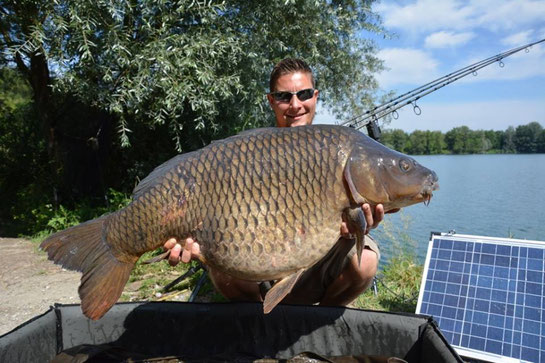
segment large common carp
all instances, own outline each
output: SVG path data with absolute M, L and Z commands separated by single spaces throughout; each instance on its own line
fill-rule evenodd
M 213 143 L 197 151 L 179 155 L 159 166 L 136 187 L 131 204 L 117 212 L 83 223 L 50 236 L 41 245 L 50 259 L 66 268 L 83 272 L 79 291 L 83 313 L 91 319 L 100 319 L 118 299 L 136 262 L 143 253 L 161 247 L 169 237 L 175 237 L 182 242 L 189 235 L 199 242 L 204 263 L 234 277 L 253 281 L 280 280 L 265 296 L 264 309 L 267 313 L 287 295 L 301 274 L 325 255 L 338 240 L 342 218 L 357 231 L 357 254 L 361 254 L 365 222 L 360 203 L 383 204 L 386 211 L 430 200 L 433 191 L 438 187 L 436 174 L 407 156 L 387 148 L 354 129 L 340 126 L 317 125 L 291 128 L 268 128 L 251 130 Z

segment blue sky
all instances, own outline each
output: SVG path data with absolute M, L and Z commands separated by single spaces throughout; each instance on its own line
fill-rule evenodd
M 385 1 L 375 5 L 374 11 L 381 15 L 385 28 L 393 35 L 392 39 L 374 38 L 380 48 L 379 57 L 385 61 L 386 71 L 377 76 L 383 91 L 394 91 L 401 94 L 463 67 L 519 46 L 545 38 L 545 0 L 490 0 L 468 1 L 442 0 L 415 0 L 409 1 Z M 417 117 L 409 105 L 399 111 L 399 118 L 382 128 L 399 128 L 409 132 L 416 130 L 438 130 L 444 132 L 456 127 L 465 125 L 474 130 L 483 129 L 505 130 L 509 126 L 518 126 L 537 120 L 545 128 L 545 42 L 531 47 L 528 53 L 523 51 L 502 60 L 506 66 L 502 68 L 496 63 L 480 70 L 476 76 L 470 75 L 418 100 L 422 113 Z M 319 107 L 315 123 L 331 123 L 333 117 Z

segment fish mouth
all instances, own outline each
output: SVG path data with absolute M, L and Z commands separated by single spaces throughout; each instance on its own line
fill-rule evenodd
M 424 187 L 420 193 L 420 195 L 423 201 L 424 205 L 428 206 L 430 204 L 432 196 L 433 196 L 433 191 L 438 190 L 439 188 L 439 184 L 437 183 L 437 179 L 435 176 L 435 179 L 430 181 L 430 183 Z
M 427 206 L 430 204 L 432 196 L 432 193 L 428 194 L 424 194 L 423 197 L 424 201 L 423 199 L 423 203 L 426 207 Z

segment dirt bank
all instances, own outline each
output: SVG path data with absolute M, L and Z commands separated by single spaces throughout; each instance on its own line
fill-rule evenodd
M 80 303 L 77 291 L 81 274 L 64 270 L 46 259 L 45 253 L 37 251 L 36 245 L 25 239 L 0 238 L 0 336 L 33 317 L 46 311 L 55 303 Z

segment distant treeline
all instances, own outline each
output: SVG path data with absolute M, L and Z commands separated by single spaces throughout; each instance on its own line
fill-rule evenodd
M 521 125 L 515 128 L 511 126 L 504 131 L 484 130 L 472 130 L 465 126 L 454 128 L 444 134 L 439 131 L 424 131 L 416 130 L 409 134 L 399 129 L 383 130 L 381 141 L 387 146 L 401 152 L 414 155 L 453 154 L 513 153 L 545 153 L 545 129 L 537 122 L 532 122 L 526 125 Z

